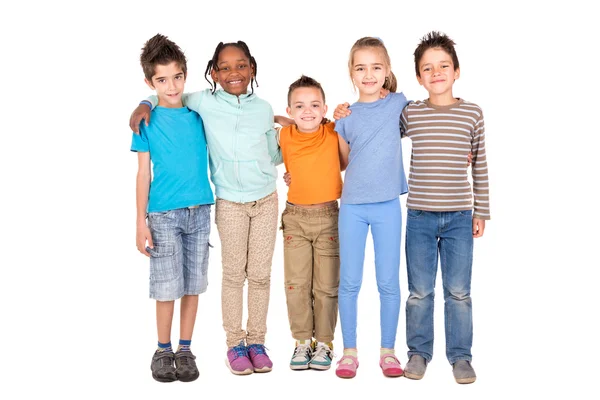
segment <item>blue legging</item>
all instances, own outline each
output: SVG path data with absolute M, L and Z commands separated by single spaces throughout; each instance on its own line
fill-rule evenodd
M 380 300 L 381 348 L 394 348 L 400 308 L 400 293 L 399 276 L 401 231 L 402 219 L 400 203 L 398 198 L 386 202 L 365 204 L 342 204 L 339 213 L 340 269 L 339 302 L 340 319 L 344 344 L 344 348 L 356 348 L 357 306 L 357 300 L 362 282 L 366 238 L 370 225 L 374 244 L 376 278 Z

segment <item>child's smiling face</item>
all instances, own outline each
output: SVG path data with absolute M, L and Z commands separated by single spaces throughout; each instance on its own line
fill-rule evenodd
M 308 133 L 315 132 L 318 128 L 327 110 L 321 91 L 317 88 L 311 87 L 302 87 L 294 89 L 291 94 L 290 105 L 287 109 L 288 115 L 293 118 L 300 132 Z
M 227 93 L 238 96 L 242 94 L 246 94 L 248 86 L 251 82 L 254 72 L 249 60 L 245 55 L 243 51 L 233 46 L 227 46 L 220 51 L 218 58 L 217 64 L 211 73 L 212 79 L 220 85 Z

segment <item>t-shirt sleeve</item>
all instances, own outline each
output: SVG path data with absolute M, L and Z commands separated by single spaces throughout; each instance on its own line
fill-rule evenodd
M 133 133 L 132 138 L 131 151 L 136 152 L 149 152 L 149 145 L 147 133 L 144 124 L 140 124 L 140 135 Z
M 408 121 L 408 104 L 403 110 L 401 114 L 400 121 L 400 127 L 401 137 L 405 137 L 406 136 Z
M 189 110 L 194 111 L 200 114 L 200 109 L 202 102 L 206 95 L 210 95 L 210 89 L 204 89 L 206 90 L 196 92 L 188 93 L 184 93 L 182 96 L 182 101 L 183 105 L 189 109 Z
M 346 122 L 344 118 L 335 122 L 334 130 L 347 142 L 349 142 L 348 137 L 347 139 L 347 134 L 345 131 L 345 126 Z

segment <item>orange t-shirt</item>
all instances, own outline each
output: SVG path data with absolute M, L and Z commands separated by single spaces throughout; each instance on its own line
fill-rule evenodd
M 316 132 L 308 133 L 300 133 L 294 124 L 280 129 L 280 145 L 286 170 L 291 174 L 291 183 L 288 190 L 288 202 L 304 205 L 327 202 L 340 198 L 342 191 L 342 181 L 340 167 L 338 135 L 334 130 L 334 123 L 321 124 Z

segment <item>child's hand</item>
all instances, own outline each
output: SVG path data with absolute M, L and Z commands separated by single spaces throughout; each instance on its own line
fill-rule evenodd
M 331 122 L 328 118 L 324 117 L 323 118 L 321 122 L 321 124 L 325 125 L 326 124 L 330 123 Z
M 149 106 L 145 104 L 140 104 L 134 111 L 131 115 L 129 124 L 132 131 L 139 135 L 139 125 L 142 119 L 144 119 L 146 123 L 146 126 L 148 126 L 150 119 L 151 110 Z
M 483 236 L 485 228 L 485 220 L 480 219 L 476 218 L 473 218 L 472 224 L 473 234 L 473 238 L 478 238 Z
M 151 256 L 146 249 L 146 243 L 149 248 L 154 248 L 150 230 L 145 223 L 142 225 L 138 225 L 136 235 L 136 245 L 139 252 L 149 257 Z
M 351 114 L 351 110 L 349 110 L 349 104 L 348 102 L 338 105 L 334 111 L 334 115 L 333 116 L 336 121 L 340 119 L 348 116 Z
M 382 87 L 380 90 L 380 99 L 382 99 L 386 97 L 387 97 L 387 96 L 390 92 L 389 90 Z
M 275 115 L 274 120 L 274 122 L 284 127 L 287 126 L 294 124 L 294 120 L 290 118 L 278 115 Z
M 289 172 L 285 172 L 283 178 L 287 186 L 289 187 L 291 182 L 291 174 L 290 176 Z
M 472 157 L 472 152 L 470 152 L 468 156 L 467 162 L 468 160 L 468 165 L 466 166 L 470 166 L 472 164 L 472 160 L 473 156 Z

